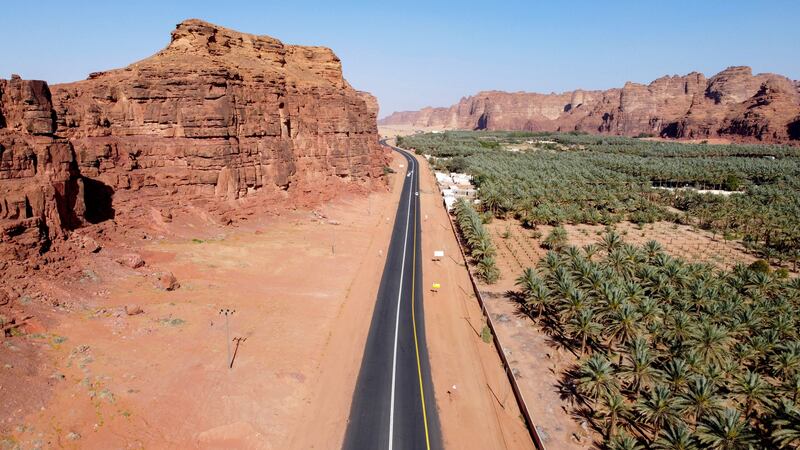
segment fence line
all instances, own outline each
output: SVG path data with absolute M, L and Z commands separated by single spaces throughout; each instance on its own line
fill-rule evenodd
M 451 216 L 445 204 L 442 200 L 442 205 L 445 209 L 451 229 L 456 239 L 458 247 L 466 268 L 472 287 L 488 326 L 492 334 L 494 346 L 501 359 L 504 369 L 512 388 L 513 393 L 530 435 L 535 445 L 538 450 L 546 450 L 538 431 L 530 415 L 526 402 L 517 382 L 498 336 L 495 326 L 469 267 L 468 260 L 461 244 L 461 240 Z M 441 196 L 441 192 L 437 182 L 437 190 Z

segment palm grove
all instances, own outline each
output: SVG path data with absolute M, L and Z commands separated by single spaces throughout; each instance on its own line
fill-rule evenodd
M 569 245 L 565 230 L 558 226 L 542 243 L 551 249 L 535 268 L 528 268 L 516 280 L 521 306 L 553 340 L 581 356 L 578 365 L 565 372 L 562 390 L 604 438 L 602 445 L 610 449 L 793 448 L 800 446 L 800 316 L 800 282 L 762 266 L 751 268 L 739 264 L 729 272 L 671 257 L 654 240 L 639 248 L 626 242 L 611 230 L 596 243 L 580 248 Z M 479 275 L 490 282 L 497 278 L 493 247 L 482 223 L 490 216 L 514 215 L 525 225 L 573 223 L 611 223 L 626 219 L 636 221 L 683 220 L 747 241 L 753 251 L 778 260 L 797 262 L 798 184 L 798 152 L 784 147 L 659 145 L 622 138 L 605 138 L 613 143 L 601 148 L 594 137 L 559 135 L 554 138 L 568 144 L 533 153 L 512 153 L 497 149 L 497 138 L 528 138 L 531 134 L 496 133 L 491 135 L 460 133 L 406 138 L 403 144 L 442 158 L 434 163 L 473 173 L 480 187 L 482 215 L 464 201 L 455 205 L 456 222 Z M 740 190 L 744 193 L 727 197 L 652 191 L 654 180 L 667 186 L 692 185 Z M 669 211 L 677 207 L 684 215 Z
M 440 134 L 424 134 L 403 138 L 399 144 L 423 154 L 431 155 L 435 165 L 443 169 L 469 173 L 474 176 L 483 209 L 496 217 L 513 216 L 530 228 L 540 224 L 557 225 L 565 223 L 613 224 L 623 220 L 644 223 L 666 220 L 698 226 L 731 240 L 741 240 L 752 252 L 777 264 L 785 264 L 796 270 L 800 255 L 800 148 L 776 146 L 684 144 L 653 142 L 621 137 L 511 132 L 449 132 Z M 536 140 L 540 142 L 535 151 L 510 152 L 505 149 Z M 702 192 L 711 189 L 727 191 L 733 195 L 716 195 Z M 699 190 L 680 189 L 690 186 Z

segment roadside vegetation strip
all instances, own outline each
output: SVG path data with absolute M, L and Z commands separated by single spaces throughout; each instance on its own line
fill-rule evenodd
M 532 419 L 526 402 L 515 377 L 497 333 L 489 312 L 471 272 L 469 266 L 467 255 L 459 237 L 456 225 L 453 220 L 449 212 L 445 211 L 453 234 L 456 239 L 461 256 L 462 256 L 473 291 L 477 299 L 491 335 L 491 339 L 503 365 L 504 370 L 510 382 L 514 396 L 528 431 L 534 444 L 538 450 L 547 450 Z M 481 338 L 485 341 L 489 338 L 482 331 Z
M 563 245 L 549 251 L 536 268 L 527 268 L 515 282 L 521 291 L 523 308 L 548 335 L 580 357 L 579 364 L 565 372 L 565 388 L 574 383 L 573 400 L 589 409 L 585 411 L 575 410 L 603 435 L 606 448 L 799 448 L 800 431 L 800 279 L 787 279 L 770 275 L 767 264 L 739 265 L 730 271 L 718 270 L 707 264 L 691 264 L 679 258 L 669 257 L 654 240 L 642 246 L 629 245 L 615 232 L 609 232 L 592 249 Z
M 496 250 L 491 238 L 490 232 L 484 227 L 483 219 L 469 203 L 466 199 L 460 198 L 454 205 L 453 209 L 461 236 L 469 254 L 475 263 L 476 272 L 481 279 L 490 284 L 496 282 L 500 275 L 495 262 Z
M 583 223 L 610 225 L 626 220 L 639 224 L 666 220 L 699 227 L 730 240 L 740 241 L 753 253 L 778 265 L 784 264 L 796 271 L 800 256 L 800 148 L 787 146 L 747 145 L 713 145 L 647 141 L 631 138 L 574 134 L 507 132 L 448 132 L 403 137 L 402 146 L 430 156 L 433 166 L 440 170 L 469 173 L 478 189 L 482 210 L 498 218 L 515 217 L 526 227 Z

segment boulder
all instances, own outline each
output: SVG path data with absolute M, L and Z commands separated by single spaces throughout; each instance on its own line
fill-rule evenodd
M 154 283 L 156 288 L 161 290 L 168 291 L 172 291 L 178 289 L 180 286 L 175 276 L 170 272 L 159 272 L 154 275 L 155 281 Z
M 137 315 L 144 313 L 143 309 L 138 305 L 126 305 L 124 308 L 126 314 L 130 316 Z
M 138 254 L 133 253 L 131 254 L 127 254 L 115 260 L 120 264 L 126 267 L 133 269 L 142 268 L 145 264 L 144 259 Z

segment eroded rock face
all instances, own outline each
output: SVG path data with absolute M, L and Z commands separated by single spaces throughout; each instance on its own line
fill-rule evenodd
M 603 91 L 575 91 L 558 94 L 512 93 L 494 91 L 477 93 L 448 108 L 433 108 L 395 113 L 381 120 L 380 124 L 467 129 L 546 131 L 581 131 L 635 136 L 641 134 L 681 138 L 727 137 L 740 140 L 771 142 L 784 142 L 800 139 L 800 97 L 798 83 L 780 75 L 768 74 L 753 75 L 750 67 L 731 67 L 708 79 L 701 73 L 662 77 L 649 84 L 628 83 L 622 88 Z
M 179 24 L 168 47 L 154 56 L 123 69 L 92 75 L 88 81 L 53 86 L 53 100 L 58 122 L 58 132 L 72 141 L 82 174 L 101 179 L 114 189 L 132 189 L 151 185 L 207 191 L 221 197 L 237 198 L 264 187 L 285 189 L 300 178 L 314 180 L 333 175 L 356 178 L 379 176 L 381 165 L 375 125 L 376 112 L 342 77 L 340 60 L 328 48 L 288 46 L 273 38 L 239 33 L 194 19 Z
M 24 237 L 27 247 L 38 235 L 40 252 L 48 240 L 72 228 L 113 218 L 116 203 L 136 196 L 119 193 L 143 192 L 140 196 L 168 197 L 183 194 L 230 201 L 262 191 L 291 190 L 293 184 L 314 185 L 333 179 L 360 182 L 381 176 L 385 158 L 377 142 L 377 101 L 368 94 L 354 90 L 343 78 L 340 61 L 329 48 L 285 45 L 274 38 L 240 33 L 194 19 L 179 23 L 168 46 L 156 55 L 121 69 L 91 74 L 87 80 L 48 87 L 44 81 L 0 80 L 0 242 L 10 245 Z
M 76 167 L 71 145 L 67 140 L 54 137 L 52 133 L 54 129 L 53 112 L 48 86 L 45 82 L 23 80 L 13 76 L 11 80 L 0 80 L 0 179 L 0 254 L 9 255 L 14 259 L 24 259 L 45 250 L 49 240 L 80 224 L 85 208 L 81 197 L 83 184 Z

